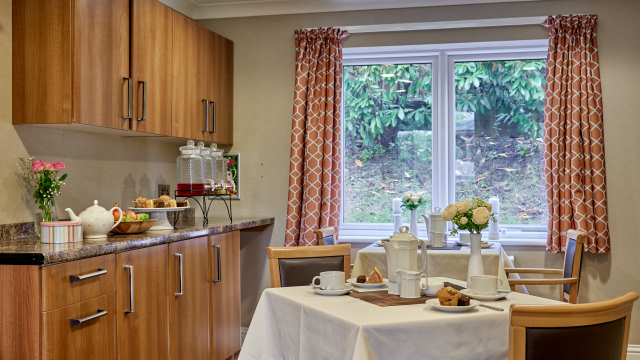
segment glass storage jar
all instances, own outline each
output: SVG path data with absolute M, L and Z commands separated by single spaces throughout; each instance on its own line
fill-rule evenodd
M 180 147 L 181 154 L 177 159 L 177 196 L 190 196 L 203 194 L 205 189 L 205 180 L 203 176 L 203 159 L 200 155 L 200 149 L 194 145 L 194 140 L 189 140 L 186 146 Z
M 203 177 L 208 189 L 215 183 L 214 164 L 214 159 L 210 155 L 211 149 L 205 146 L 204 142 L 200 141 L 198 144 L 198 148 L 200 149 L 200 154 L 203 159 Z
M 214 184 L 215 184 L 214 191 L 219 192 L 226 189 L 227 179 L 227 164 L 228 160 L 223 157 L 223 149 L 218 149 L 216 143 L 212 143 L 210 147 L 210 155 L 213 160 L 214 168 L 214 175 L 215 173 Z

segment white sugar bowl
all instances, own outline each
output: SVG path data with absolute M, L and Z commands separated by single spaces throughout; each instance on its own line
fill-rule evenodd
M 123 214 L 122 210 L 118 207 L 113 207 L 110 211 L 98 205 L 98 201 L 96 199 L 93 206 L 89 207 L 77 216 L 74 213 L 70 208 L 64 209 L 69 215 L 72 221 L 82 221 L 82 226 L 84 238 L 89 239 L 97 239 L 106 238 L 108 233 L 120 223 L 122 219 L 122 217 L 114 224 L 113 210 L 118 209 L 122 215 Z

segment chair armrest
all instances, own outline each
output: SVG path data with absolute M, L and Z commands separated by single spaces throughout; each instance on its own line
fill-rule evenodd
M 561 269 L 555 269 L 535 268 L 506 268 L 504 269 L 507 274 L 514 273 L 527 273 L 548 274 L 552 274 L 563 275 L 563 270 Z
M 566 284 L 570 284 L 577 283 L 577 278 L 563 278 L 559 279 L 509 279 L 508 281 L 510 286 L 519 285 L 551 285 Z

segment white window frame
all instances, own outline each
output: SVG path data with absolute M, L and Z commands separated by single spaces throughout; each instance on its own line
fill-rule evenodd
M 397 63 L 431 64 L 433 76 L 432 126 L 433 139 L 432 146 L 432 206 L 441 208 L 455 201 L 455 188 L 446 181 L 455 178 L 455 131 L 454 127 L 455 101 L 454 72 L 454 62 L 476 61 L 507 60 L 546 58 L 548 39 L 537 40 L 423 45 L 347 48 L 343 48 L 343 66 Z M 369 243 L 391 235 L 394 224 L 372 223 L 344 223 L 344 203 L 341 215 L 340 242 L 359 243 Z M 501 225 L 501 237 L 500 242 L 504 245 L 546 245 L 547 230 L 546 226 L 526 225 Z M 419 223 L 419 236 L 427 239 L 426 226 Z M 341 142 L 345 144 L 345 130 Z M 342 197 L 344 200 L 344 186 L 342 186 Z M 344 100 L 341 107 L 344 115 Z M 342 160 L 344 157 L 344 145 L 342 151 Z M 345 172 L 342 171 L 343 183 Z M 449 96 L 439 96 L 446 93 Z

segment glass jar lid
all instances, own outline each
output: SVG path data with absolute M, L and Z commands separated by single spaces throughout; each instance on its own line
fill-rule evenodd
M 196 147 L 194 141 L 192 140 L 188 140 L 187 145 L 179 148 L 182 154 L 194 154 L 198 155 L 200 152 L 200 148 Z
M 210 147 L 210 152 L 211 156 L 219 156 L 219 157 L 223 156 L 224 149 L 218 149 L 216 143 L 212 143 Z
M 211 150 L 210 148 L 205 147 L 205 146 L 204 142 L 200 141 L 198 144 L 198 148 L 200 149 L 200 154 L 203 156 L 210 156 Z

